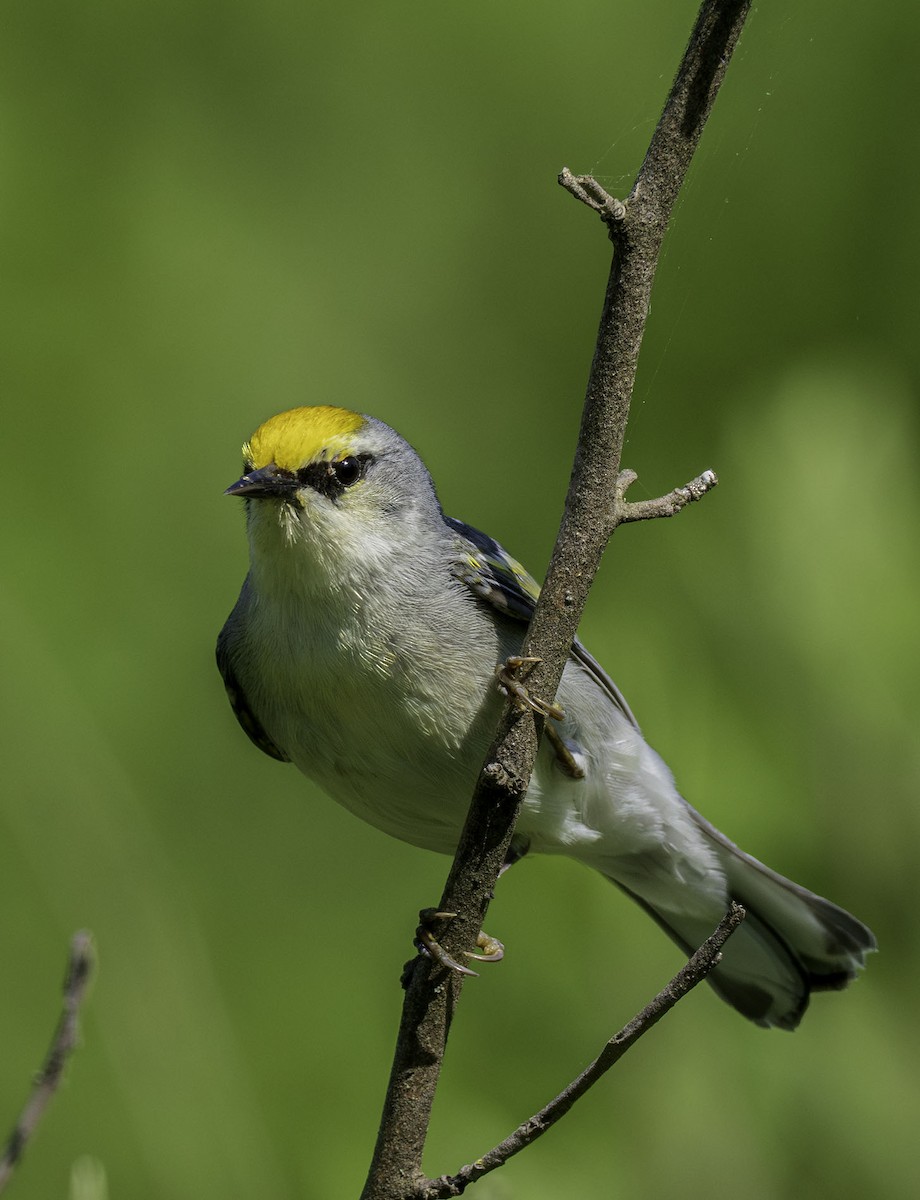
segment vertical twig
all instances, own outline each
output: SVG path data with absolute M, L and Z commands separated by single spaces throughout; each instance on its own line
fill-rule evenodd
M 31 1094 L 7 1142 L 0 1160 L 0 1193 L 4 1189 L 58 1087 L 66 1061 L 76 1047 L 78 1034 L 78 1013 L 85 995 L 92 969 L 92 943 L 89 933 L 82 931 L 74 935 L 71 943 L 70 956 L 63 988 L 63 1009 L 43 1066 L 37 1077 Z
M 603 550 L 617 523 L 637 518 L 623 497 L 631 477 L 620 475 L 620 459 L 639 352 L 660 248 L 677 196 L 742 29 L 751 0 L 704 0 L 643 165 L 626 203 L 614 200 L 592 179 L 562 172 L 561 184 L 601 214 L 614 244 L 614 253 L 587 390 L 578 445 L 560 529 L 542 592 L 521 652 L 540 660 L 527 680 L 532 695 L 554 696 Z M 362 1199 L 399 1200 L 424 1192 L 427 1182 L 420 1165 L 448 1031 L 464 979 L 421 957 L 410 968 L 401 1023 L 378 1139 Z M 443 935 L 444 949 L 455 958 L 476 942 L 527 789 L 543 721 L 508 704 L 483 768 L 439 907 L 459 914 Z

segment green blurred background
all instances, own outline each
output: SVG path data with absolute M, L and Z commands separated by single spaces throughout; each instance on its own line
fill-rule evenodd
M 593 172 L 622 195 L 637 169 L 694 16 L 693 0 L 367 4 L 11 1 L 0 19 L 4 472 L 0 846 L 0 1132 L 12 1124 L 55 1021 L 68 936 L 83 925 L 95 932 L 100 962 L 78 1054 L 11 1191 L 26 1200 L 116 1198 L 355 1197 L 363 1181 L 384 1090 L 416 909 L 437 899 L 448 863 L 369 830 L 251 747 L 231 718 L 211 649 L 246 569 L 241 506 L 221 494 L 238 473 L 240 443 L 264 417 L 298 403 L 337 402 L 382 416 L 422 450 L 449 511 L 489 530 L 540 573 L 555 537 L 609 260 L 602 226 L 555 184 L 560 167 Z M 722 486 L 678 520 L 623 529 L 606 557 L 581 634 L 617 679 L 687 796 L 748 850 L 855 911 L 876 929 L 883 951 L 846 996 L 819 996 L 796 1035 L 760 1032 L 700 988 L 549 1137 L 474 1190 L 481 1198 L 903 1196 L 914 1193 L 918 1084 L 918 632 L 916 51 L 920 10 L 905 0 L 875 9 L 786 0 L 757 7 L 729 74 L 667 240 L 648 330 L 624 462 L 641 473 L 634 497 L 656 495 L 713 466 Z M 535 860 L 504 879 L 489 925 L 510 946 L 506 962 L 466 988 L 437 1105 L 426 1168 L 448 1172 L 485 1150 L 558 1089 L 676 969 L 680 956 L 649 922 L 602 881 L 566 862 Z

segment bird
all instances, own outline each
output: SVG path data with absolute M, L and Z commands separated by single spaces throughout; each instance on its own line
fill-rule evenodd
M 489 535 L 444 514 L 429 472 L 412 446 L 383 420 L 330 404 L 289 409 L 264 421 L 243 446 L 243 473 L 225 492 L 244 501 L 250 565 L 238 599 L 217 640 L 217 661 L 235 717 L 255 746 L 274 759 L 293 764 L 332 799 L 379 830 L 420 848 L 452 855 L 504 701 L 495 667 L 517 656 L 540 589 L 528 572 Z M 758 1026 L 796 1029 L 814 991 L 843 989 L 878 946 L 869 928 L 845 910 L 779 874 L 741 850 L 685 801 L 663 759 L 647 744 L 626 699 L 577 638 L 569 655 L 514 834 L 508 862 L 530 853 L 564 854 L 598 871 L 638 903 L 687 954 L 702 944 L 734 900 L 748 913 L 707 980 L 722 998 Z

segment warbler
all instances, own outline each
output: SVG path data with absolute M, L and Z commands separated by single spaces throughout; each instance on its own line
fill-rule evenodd
M 299 407 L 266 420 L 243 447 L 244 474 L 225 491 L 245 500 L 250 566 L 237 603 L 218 637 L 217 660 L 234 712 L 253 743 L 274 759 L 292 763 L 346 809 L 390 835 L 424 849 L 452 854 L 503 702 L 495 667 L 518 653 L 539 589 L 532 576 L 491 537 L 443 513 L 430 475 L 411 445 L 380 420 L 334 406 Z M 738 848 L 683 800 L 665 763 L 647 744 L 621 692 L 578 640 L 574 642 L 538 759 L 520 814 L 509 859 L 531 852 L 564 854 L 596 869 L 640 904 L 686 953 L 703 943 L 735 898 L 748 912 L 709 980 L 723 999 L 759 1025 L 795 1029 L 814 990 L 844 988 L 877 944 L 871 931 L 851 914 L 771 870 Z

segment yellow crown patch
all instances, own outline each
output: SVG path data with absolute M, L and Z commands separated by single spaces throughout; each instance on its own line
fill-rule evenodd
M 283 470 L 295 471 L 309 462 L 334 457 L 351 449 L 354 434 L 365 422 L 360 414 L 333 406 L 311 406 L 297 408 L 275 415 L 262 424 L 243 447 L 244 457 L 256 470 L 273 463 Z

